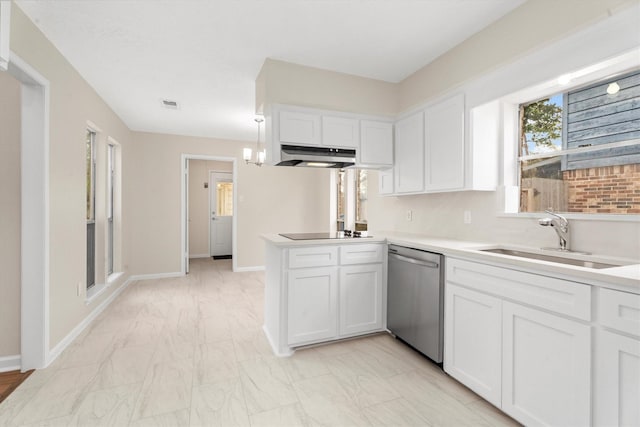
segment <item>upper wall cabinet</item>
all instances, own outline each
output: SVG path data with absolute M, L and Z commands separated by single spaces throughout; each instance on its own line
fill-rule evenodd
M 356 148 L 357 150 L 360 140 L 360 134 L 359 121 L 355 119 L 329 116 L 322 116 L 322 145 L 330 147 L 347 148 Z
M 356 149 L 356 167 L 375 169 L 390 169 L 393 165 L 393 121 L 382 117 L 315 109 L 296 106 L 274 104 L 266 106 L 264 111 L 266 127 L 265 132 L 265 144 L 267 152 L 267 163 L 276 164 L 281 161 L 281 145 L 301 145 L 333 148 Z
M 11 1 L 0 1 L 0 69 L 6 70 L 8 66 L 10 50 L 9 38 L 10 32 L 10 13 Z
M 360 127 L 361 143 L 358 155 L 358 163 L 365 165 L 377 165 L 393 167 L 393 127 L 392 123 L 366 120 L 360 120 Z
M 282 143 L 310 145 L 319 145 L 321 141 L 320 114 L 312 114 L 288 111 L 281 111 L 279 117 L 279 141 Z
M 396 122 L 395 127 L 395 144 L 394 151 L 395 155 L 394 170 L 394 187 L 395 193 L 418 193 L 424 191 L 424 125 L 423 112 L 419 112 Z
M 464 118 L 465 112 L 464 95 L 460 94 L 428 107 L 425 111 L 425 188 L 426 192 L 461 190 L 465 184 L 464 174 L 465 170 L 465 154 L 464 145 L 465 127 Z

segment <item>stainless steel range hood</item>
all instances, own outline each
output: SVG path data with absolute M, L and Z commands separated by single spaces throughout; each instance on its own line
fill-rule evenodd
M 355 165 L 356 150 L 352 149 L 317 147 L 286 145 L 281 145 L 281 161 L 275 165 L 278 166 L 309 167 L 332 168 L 343 168 Z

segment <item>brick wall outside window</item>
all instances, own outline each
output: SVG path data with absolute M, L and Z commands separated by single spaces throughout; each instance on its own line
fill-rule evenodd
M 563 180 L 568 184 L 568 212 L 626 214 L 640 214 L 640 164 L 632 164 L 628 165 L 610 166 L 564 171 Z

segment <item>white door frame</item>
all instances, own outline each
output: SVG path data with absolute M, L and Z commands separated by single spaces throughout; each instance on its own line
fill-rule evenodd
M 237 159 L 233 157 L 214 156 L 206 155 L 181 153 L 181 253 L 181 272 L 184 276 L 187 272 L 188 262 L 188 249 L 186 246 L 186 239 L 188 235 L 189 228 L 187 212 L 188 212 L 188 195 L 185 187 L 188 182 L 188 172 L 186 165 L 186 160 L 202 160 L 232 162 L 232 178 L 234 190 L 233 196 L 234 214 L 232 220 L 232 268 L 234 272 L 237 271 L 237 205 Z
M 228 171 L 224 171 L 208 170 L 208 181 L 209 185 L 208 200 L 209 213 L 208 229 L 209 235 L 208 241 L 209 255 L 212 256 L 211 243 L 211 212 L 212 208 L 211 204 L 212 200 L 211 194 L 213 190 L 211 176 L 217 174 L 232 174 L 233 190 L 233 203 L 234 201 L 232 220 L 232 225 L 236 214 L 235 198 L 236 190 L 235 185 L 234 174 Z M 232 228 L 232 238 L 234 237 L 234 233 Z M 232 242 L 232 251 L 234 245 Z
M 22 371 L 46 367 L 49 363 L 50 353 L 49 282 L 49 228 L 49 142 L 50 82 L 12 51 L 7 71 L 21 83 L 21 354 L 20 367 Z

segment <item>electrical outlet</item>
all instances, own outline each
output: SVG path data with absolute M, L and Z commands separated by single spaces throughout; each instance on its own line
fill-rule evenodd
M 464 210 L 464 223 L 467 224 L 471 224 L 471 211 L 466 210 L 465 212 Z
M 78 282 L 77 287 L 77 296 L 81 296 L 82 294 L 82 282 Z
M 406 213 L 406 220 L 408 221 L 412 221 L 412 210 L 407 210 Z

